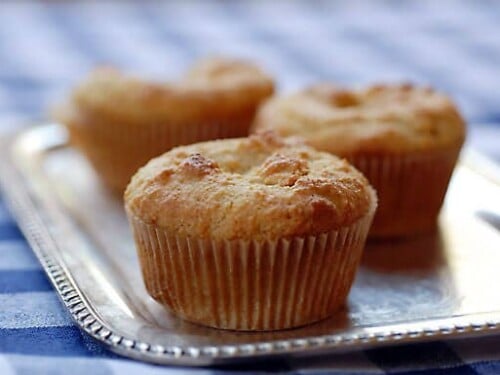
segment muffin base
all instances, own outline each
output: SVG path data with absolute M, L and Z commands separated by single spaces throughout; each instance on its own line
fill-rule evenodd
M 314 236 L 285 238 L 265 241 L 249 240 L 216 241 L 182 237 L 161 228 L 148 224 L 128 213 L 136 244 L 146 289 L 153 298 L 183 319 L 211 327 L 236 330 L 274 330 L 296 327 L 315 322 L 330 316 L 344 304 L 353 282 L 375 209 L 374 202 L 371 210 L 362 218 L 350 226 Z
M 73 121 L 66 121 L 66 127 L 69 133 L 70 143 L 80 150 L 88 159 L 90 163 L 107 187 L 115 193 L 121 195 L 135 172 L 152 158 L 158 156 L 176 146 L 215 139 L 232 138 L 246 136 L 253 117 L 253 113 L 215 122 L 201 122 L 187 125 L 171 124 L 141 124 L 110 123 L 106 124 L 84 118 L 73 119 Z
M 449 149 L 406 155 L 366 155 L 362 154 L 346 156 L 347 160 L 365 175 L 378 194 L 379 204 L 369 235 L 371 237 L 394 237 L 415 235 L 433 230 L 437 223 L 437 218 L 443 202 L 449 182 L 461 148 L 460 145 Z
M 344 304 L 355 277 L 368 231 L 372 221 L 376 205 L 374 197 L 373 206 L 365 216 L 348 227 L 314 236 L 285 238 L 264 241 L 250 240 L 220 241 L 182 237 L 161 228 L 148 224 L 128 212 L 134 235 L 146 288 L 151 296 L 183 319 L 211 327 L 236 330 L 275 330 L 301 326 L 329 317 Z

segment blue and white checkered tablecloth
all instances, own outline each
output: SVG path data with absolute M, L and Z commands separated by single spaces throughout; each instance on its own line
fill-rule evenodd
M 456 99 L 469 122 L 484 124 L 470 127 L 472 143 L 500 161 L 500 119 L 500 2 L 490 1 L 348 1 L 282 1 L 266 2 L 262 1 L 88 2 L 0 2 L 0 133 L 7 128 L 20 127 L 28 120 L 43 119 L 48 106 L 62 96 L 68 87 L 98 63 L 109 63 L 150 76 L 174 77 L 196 58 L 209 54 L 237 56 L 256 60 L 276 76 L 282 91 L 289 91 L 320 79 L 349 84 L 360 84 L 377 81 L 411 81 L 431 84 L 449 93 Z M 340 373 L 399 374 L 500 374 L 500 337 L 395 347 L 311 359 L 275 360 L 244 367 L 197 369 L 152 366 L 117 357 L 83 336 L 71 321 L 0 198 L 0 374 L 66 373 L 79 374 L 155 374 L 273 372 L 296 374 Z

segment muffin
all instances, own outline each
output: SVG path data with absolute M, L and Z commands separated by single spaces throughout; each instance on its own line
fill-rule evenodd
M 273 81 L 254 65 L 242 61 L 215 59 L 207 59 L 196 64 L 180 82 L 168 84 L 157 82 L 150 82 L 126 75 L 113 68 L 99 68 L 75 89 L 70 99 L 55 109 L 55 118 L 67 127 L 71 143 L 82 151 L 107 186 L 121 194 L 134 173 L 151 158 L 159 155 L 175 146 L 214 139 L 246 136 L 259 103 L 273 93 Z
M 369 236 L 378 237 L 406 236 L 432 230 L 435 226 L 452 172 L 465 138 L 465 124 L 452 101 L 444 95 L 432 89 L 405 84 L 401 85 L 377 85 L 357 90 L 342 89 L 331 85 L 319 85 L 298 93 L 269 100 L 258 113 L 253 130 L 272 129 L 284 136 L 299 136 L 304 138 L 308 144 L 319 150 L 330 152 L 346 159 L 365 175 L 376 190 L 379 198 L 379 205 Z
M 133 177 L 125 192 L 125 206 L 134 235 L 146 288 L 151 296 L 183 319 L 212 327 L 237 330 L 275 330 L 305 325 L 330 316 L 343 305 L 352 284 L 376 206 L 376 195 L 364 176 L 344 160 L 289 140 L 283 140 L 269 132 L 245 138 L 213 141 L 176 148 L 152 160 Z

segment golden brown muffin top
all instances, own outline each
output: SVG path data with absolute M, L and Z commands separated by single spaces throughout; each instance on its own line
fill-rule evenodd
M 273 239 L 322 233 L 352 224 L 375 208 L 376 202 L 375 194 L 365 177 L 347 162 L 327 153 L 320 152 L 291 139 L 285 140 L 268 131 L 246 138 L 219 140 L 178 147 L 152 160 L 137 172 L 125 192 L 125 205 L 129 213 L 150 224 L 156 225 L 183 236 L 221 240 L 246 239 Z
M 150 82 L 133 76 L 126 75 L 114 68 L 99 68 L 92 72 L 89 77 L 74 90 L 72 97 L 63 113 L 77 110 L 87 116 L 97 115 L 110 121 L 119 121 L 127 123 L 176 122 L 184 123 L 201 119 L 219 118 L 223 114 L 252 109 L 262 100 L 273 93 L 274 87 L 272 79 L 251 63 L 236 60 L 222 59 L 206 59 L 195 64 L 181 81 L 173 83 Z
M 395 85 L 376 85 L 357 90 L 344 89 L 328 84 L 314 86 L 304 91 L 289 96 L 272 98 L 262 107 L 254 125 L 254 129 L 273 129 L 283 136 L 301 136 L 311 145 L 321 150 L 346 155 L 357 153 L 409 152 L 461 145 L 465 136 L 465 124 L 455 106 L 448 97 L 427 87 L 418 87 L 407 84 Z

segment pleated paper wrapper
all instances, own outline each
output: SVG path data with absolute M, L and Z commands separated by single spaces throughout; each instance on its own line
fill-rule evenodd
M 204 122 L 182 125 L 165 123 L 161 124 L 130 124 L 122 123 L 94 124 L 90 121 L 81 124 L 76 122 L 66 124 L 70 137 L 70 142 L 83 152 L 106 186 L 116 193 L 121 195 L 132 177 L 140 167 L 144 165 L 152 158 L 160 155 L 176 146 L 217 139 L 242 137 L 247 135 L 252 118 L 246 115 L 244 117 L 216 122 Z
M 451 176 L 459 154 L 460 146 L 449 149 L 425 152 L 407 155 L 362 155 L 346 156 L 347 160 L 365 175 L 377 192 L 379 203 L 369 237 L 392 237 L 412 235 L 430 231 L 436 226 L 437 218 L 443 202 Z
M 312 236 L 287 238 L 268 241 L 244 240 L 220 241 L 182 237 L 156 226 L 148 224 L 129 213 L 129 220 L 133 230 L 146 288 L 152 297 L 183 319 L 212 327 L 237 330 L 275 330 L 301 326 L 329 317 L 343 305 L 353 282 L 376 205 L 373 201 L 373 206 L 365 216 L 353 224 L 330 232 Z

